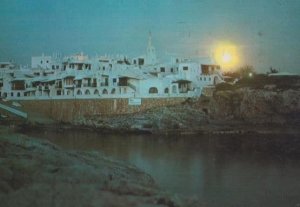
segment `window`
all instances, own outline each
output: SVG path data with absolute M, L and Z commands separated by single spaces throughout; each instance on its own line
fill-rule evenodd
M 165 88 L 164 91 L 165 94 L 168 94 L 169 92 L 169 88 Z
M 55 68 L 55 66 L 53 64 L 52 67 L 53 71 Z
M 143 58 L 139 58 L 138 61 L 138 65 L 144 65 L 144 59 Z
M 200 81 L 202 81 L 202 77 L 200 77 Z
M 172 68 L 170 70 L 173 74 L 173 68 Z
M 155 94 L 156 93 L 157 94 L 158 93 L 158 89 L 155 87 L 151 87 L 149 90 L 149 94 Z
M 41 59 L 40 63 L 43 64 L 43 61 Z
M 184 66 L 183 69 L 183 70 L 187 71 L 188 70 L 188 66 Z
M 161 67 L 160 70 L 160 72 L 165 72 L 165 68 L 163 67 Z
M 107 89 L 103 89 L 102 94 L 108 94 L 108 93 Z
M 204 81 L 206 81 L 206 77 L 204 77 Z

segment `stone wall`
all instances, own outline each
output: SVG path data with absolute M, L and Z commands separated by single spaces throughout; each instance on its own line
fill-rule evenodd
M 142 104 L 139 106 L 133 106 L 128 104 L 128 98 L 120 99 L 92 99 L 70 100 L 24 100 L 20 102 L 24 111 L 28 113 L 29 117 L 38 115 L 47 117 L 53 119 L 57 121 L 70 122 L 81 117 L 89 116 L 94 115 L 104 116 L 119 115 L 139 112 L 144 111 L 151 108 L 157 107 L 174 105 L 183 102 L 186 98 L 152 98 L 142 99 Z

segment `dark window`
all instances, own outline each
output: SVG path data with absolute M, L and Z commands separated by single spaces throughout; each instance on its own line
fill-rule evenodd
M 149 90 L 149 94 L 153 94 L 156 93 L 157 94 L 158 93 L 158 89 L 155 87 L 151 87 Z
M 165 72 L 165 68 L 163 67 L 161 67 L 160 70 L 160 72 Z
M 128 86 L 127 78 L 125 77 L 121 78 L 119 78 L 119 81 L 118 86 Z
M 189 67 L 185 66 L 184 65 L 183 70 L 188 70 L 188 68 Z
M 57 64 L 56 69 L 59 69 L 59 65 L 58 66 Z
M 171 68 L 170 71 L 173 72 L 173 68 Z
M 144 65 L 144 59 L 143 58 L 139 58 L 138 61 L 138 65 Z
M 53 64 L 52 67 L 53 71 L 55 68 L 55 66 Z
M 43 61 L 40 61 L 41 64 L 43 64 Z

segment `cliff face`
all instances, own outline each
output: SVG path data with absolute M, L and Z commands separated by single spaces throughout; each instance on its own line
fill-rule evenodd
M 229 120 L 236 119 L 252 123 L 275 123 L 280 124 L 291 123 L 295 123 L 299 122 L 300 118 L 300 91 L 291 89 L 287 90 L 283 90 L 277 91 L 265 89 L 256 89 L 243 88 L 235 90 L 216 91 L 213 97 L 210 101 L 209 107 L 210 115 L 212 119 L 225 119 Z
M 239 88 L 241 89 L 216 91 L 212 97 L 202 97 L 198 99 L 189 99 L 175 106 L 156 107 L 143 112 L 129 114 L 120 116 L 103 117 L 96 115 L 74 120 L 73 124 L 105 129 L 112 130 L 122 130 L 126 131 L 139 130 L 145 130 L 149 132 L 176 133 L 183 131 L 188 132 L 209 131 L 235 129 L 239 127 L 244 128 L 248 126 L 258 125 L 263 126 L 268 125 L 269 127 L 281 125 L 282 127 L 287 126 L 293 127 L 300 125 L 300 90 L 291 89 L 285 90 L 280 90 L 276 91 L 267 89 L 259 89 Z

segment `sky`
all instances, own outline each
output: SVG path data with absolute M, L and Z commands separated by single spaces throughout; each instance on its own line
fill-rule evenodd
M 199 57 L 213 55 L 215 45 L 226 42 L 236 46 L 238 53 L 239 61 L 238 66 L 251 65 L 259 72 L 265 72 L 271 67 L 286 71 L 300 74 L 300 0 L 183 0 L 87 0 L 83 1 L 73 0 L 0 0 L 0 61 L 12 60 L 21 64 L 30 64 L 31 56 L 59 52 L 66 55 L 83 52 L 91 56 L 109 54 L 126 54 L 134 57 L 145 53 L 149 31 L 151 31 L 153 42 L 158 55 L 162 59 L 170 55 L 189 57 Z

